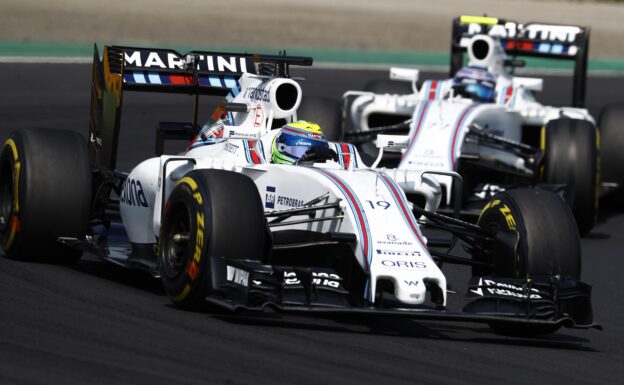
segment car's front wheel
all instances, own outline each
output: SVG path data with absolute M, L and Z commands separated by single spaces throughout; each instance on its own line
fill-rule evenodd
M 571 211 L 561 197 L 550 191 L 538 189 L 513 189 L 495 195 L 483 209 L 478 220 L 478 225 L 489 230 L 510 230 L 518 232 L 518 244 L 513 254 L 494 254 L 475 256 L 476 260 L 493 265 L 494 268 L 473 267 L 473 276 L 490 276 L 506 278 L 523 278 L 535 275 L 544 275 L 566 277 L 580 279 L 581 273 L 581 250 L 579 233 Z M 554 332 L 560 326 L 536 326 L 530 325 L 510 327 L 503 324 L 493 323 L 489 325 L 495 330 L 504 334 L 523 335 L 540 335 Z
M 209 259 L 213 256 L 234 259 L 263 260 L 269 243 L 262 203 L 256 186 L 250 178 L 242 174 L 220 170 L 193 170 L 180 179 L 170 195 L 165 206 L 159 240 L 159 263 L 163 286 L 167 294 L 177 306 L 189 309 L 196 309 L 204 306 L 206 296 L 211 292 L 212 282 Z

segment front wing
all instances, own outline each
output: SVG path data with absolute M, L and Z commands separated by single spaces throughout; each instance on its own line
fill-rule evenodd
M 591 305 L 591 286 L 573 279 L 564 279 L 554 276 L 534 276 L 529 279 L 507 279 L 487 277 L 474 277 L 470 280 L 464 308 L 455 310 L 438 307 L 409 307 L 405 306 L 387 307 L 373 306 L 363 300 L 366 287 L 366 275 L 354 268 L 338 272 L 329 267 L 312 268 L 262 265 L 259 261 L 227 260 L 222 257 L 211 257 L 213 293 L 206 298 L 208 303 L 233 312 L 262 312 L 268 310 L 283 312 L 313 314 L 328 316 L 354 315 L 396 317 L 424 320 L 455 321 L 483 323 L 511 326 L 522 325 L 603 329 L 600 325 L 594 323 Z

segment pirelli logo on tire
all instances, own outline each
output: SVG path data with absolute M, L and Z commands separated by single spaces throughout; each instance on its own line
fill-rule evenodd
M 501 204 L 501 200 L 496 199 L 487 203 L 481 212 L 479 219 L 479 221 L 485 212 L 491 209 L 498 209 L 499 211 L 504 217 L 509 230 L 517 230 L 517 224 L 515 219 L 512 213 L 510 208 L 505 204 Z
M 180 293 L 172 298 L 175 302 L 180 302 L 184 301 L 191 291 L 193 283 L 197 280 L 200 274 L 201 265 L 204 247 L 205 219 L 204 214 L 201 210 L 204 200 L 199 190 L 197 182 L 192 177 L 183 177 L 176 185 L 176 187 L 184 183 L 190 189 L 190 193 L 197 204 L 198 210 L 190 216 L 195 219 L 195 240 L 192 254 L 192 258 L 188 261 L 185 270 L 189 280 Z

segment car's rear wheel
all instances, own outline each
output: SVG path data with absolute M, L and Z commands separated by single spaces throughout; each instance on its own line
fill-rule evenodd
M 580 237 L 571 210 L 561 197 L 552 192 L 538 189 L 513 189 L 495 195 L 484 208 L 477 222 L 480 227 L 493 230 L 498 229 L 518 231 L 519 241 L 514 255 L 496 254 L 488 257 L 481 255 L 474 259 L 492 264 L 496 267 L 492 269 L 474 266 L 473 276 L 490 276 L 508 278 L 522 278 L 534 275 L 545 275 L 567 277 L 581 279 L 581 256 Z M 534 326 L 530 325 L 510 327 L 502 324 L 492 323 L 491 327 L 500 333 L 519 335 L 535 335 L 551 333 L 558 329 L 558 326 Z
M 600 149 L 602 181 L 616 183 L 619 185 L 618 191 L 621 195 L 624 185 L 624 169 L 621 164 L 624 164 L 624 124 L 624 105 L 612 105 L 604 108 L 600 116 L 598 126 L 600 134 Z M 624 207 L 623 199 L 618 199 L 620 208 Z
M 86 141 L 80 134 L 70 131 L 54 129 L 21 129 L 13 132 L 4 144 L 0 153 L 0 239 L 3 250 L 9 258 L 21 260 L 36 260 L 48 262 L 69 263 L 76 261 L 81 255 L 81 251 L 68 247 L 58 242 L 58 237 L 82 238 L 88 229 L 90 210 L 92 173 Z
M 268 246 L 268 239 L 262 203 L 256 186 L 250 178 L 238 173 L 220 170 L 195 170 L 190 172 L 178 182 L 168 199 L 164 211 L 159 240 L 159 262 L 163 285 L 166 292 L 175 304 L 181 308 L 194 309 L 202 308 L 205 304 L 205 298 L 211 291 L 210 256 L 218 256 L 233 259 L 263 260 Z
M 598 211 L 600 180 L 600 159 L 598 155 L 597 130 L 591 122 L 577 119 L 562 118 L 553 120 L 547 123 L 543 136 L 544 160 L 543 164 L 542 179 L 545 183 L 554 184 L 565 184 L 571 192 L 569 199 L 569 203 L 579 228 L 581 234 L 587 234 L 596 223 Z

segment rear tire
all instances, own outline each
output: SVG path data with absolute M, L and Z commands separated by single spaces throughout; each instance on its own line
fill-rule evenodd
M 214 256 L 221 256 L 231 259 L 244 259 L 263 260 L 269 244 L 263 208 L 257 187 L 250 178 L 242 174 L 221 170 L 193 170 L 178 182 L 168 199 L 165 207 L 159 240 L 159 263 L 164 289 L 176 306 L 188 309 L 198 309 L 205 306 L 205 298 L 211 291 L 211 274 L 209 257 Z
M 56 241 L 60 237 L 82 238 L 88 229 L 90 212 L 92 171 L 90 166 L 89 153 L 86 141 L 80 134 L 70 131 L 54 129 L 20 129 L 12 133 L 4 144 L 0 156 L 0 242 L 4 251 L 9 258 L 20 260 L 34 260 L 59 263 L 73 263 L 82 255 L 81 251 L 66 246 Z
M 489 229 L 497 229 L 516 230 L 519 235 L 519 242 L 514 260 L 480 261 L 491 263 L 497 266 L 496 270 L 473 267 L 473 276 L 491 275 L 496 277 L 521 278 L 533 275 L 558 275 L 580 279 L 581 269 L 580 237 L 571 211 L 563 199 L 553 192 L 537 189 L 515 189 L 496 194 L 484 208 L 478 220 L 478 226 Z M 528 325 L 511 327 L 507 324 L 489 323 L 492 329 L 502 334 L 521 336 L 534 336 L 552 333 L 559 329 L 559 326 Z
M 624 170 L 621 166 L 624 162 L 624 126 L 624 105 L 613 105 L 604 108 L 600 116 L 598 126 L 600 134 L 600 149 L 601 163 L 602 179 L 607 182 L 614 182 L 619 184 L 618 191 L 622 191 L 624 186 Z
M 570 205 L 581 234 L 587 234 L 596 223 L 598 211 L 600 182 L 598 149 L 597 144 L 597 131 L 594 125 L 589 121 L 574 119 L 562 118 L 549 121 L 545 128 L 545 143 L 541 143 L 545 154 L 544 159 L 542 179 L 545 183 L 554 184 L 565 184 L 572 190 Z

